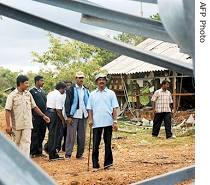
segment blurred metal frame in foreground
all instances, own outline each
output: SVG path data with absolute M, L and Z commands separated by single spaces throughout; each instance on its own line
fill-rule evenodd
M 132 184 L 133 185 L 174 185 L 178 183 L 180 183 L 186 180 L 190 180 L 195 178 L 195 165 L 179 169 L 175 171 L 168 172 L 168 173 L 153 177 L 152 178 L 137 182 Z
M 56 184 L 53 179 L 48 176 L 46 172 L 45 172 L 37 165 L 30 159 L 25 157 L 17 148 L 14 143 L 13 143 L 7 139 L 4 135 L 0 133 L 0 181 L 0 185 L 54 185 Z

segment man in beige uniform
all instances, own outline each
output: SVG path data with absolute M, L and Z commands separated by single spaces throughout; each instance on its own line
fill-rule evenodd
M 15 142 L 20 150 L 27 156 L 29 157 L 30 152 L 31 134 L 31 129 L 33 128 L 32 123 L 32 108 L 39 115 L 43 117 L 43 118 L 48 124 L 51 120 L 43 113 L 41 111 L 36 105 L 36 104 L 31 94 L 27 89 L 29 87 L 28 78 L 27 76 L 21 75 L 17 77 L 17 88 L 8 95 L 5 107 L 6 112 L 5 117 L 6 115 L 6 131 L 10 136 L 14 131 L 15 138 Z M 11 120 L 12 122 L 12 127 L 11 124 Z

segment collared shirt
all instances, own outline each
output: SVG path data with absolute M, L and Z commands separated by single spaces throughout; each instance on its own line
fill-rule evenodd
M 155 102 L 155 110 L 157 113 L 166 112 L 171 112 L 170 104 L 173 103 L 172 97 L 170 91 L 166 90 L 165 92 L 162 88 L 160 89 L 155 91 L 154 95 L 152 97 L 151 101 Z
M 36 104 L 30 92 L 29 91 L 19 92 L 18 89 L 16 89 L 13 91 L 8 95 L 5 107 L 5 109 L 11 111 L 11 115 L 12 125 L 13 129 L 18 130 L 26 129 L 30 129 L 33 128 L 32 121 L 32 113 L 31 109 L 35 108 L 36 106 Z
M 42 88 L 33 87 L 33 88 L 29 90 L 31 91 L 29 91 L 32 95 L 36 104 L 43 113 L 47 112 L 46 111 L 46 99 L 47 101 L 46 96 L 44 90 Z M 32 111 L 32 113 L 34 116 L 38 116 L 38 114 L 34 111 Z
M 48 93 L 47 98 L 47 108 L 58 109 L 62 110 L 63 106 L 63 97 L 61 93 L 57 90 L 55 88 L 55 90 Z
M 113 109 L 119 107 L 119 106 L 116 95 L 115 95 L 114 91 L 110 90 L 107 88 L 106 87 L 103 91 L 99 91 L 97 88 L 95 91 L 91 92 L 88 102 L 87 109 L 93 111 L 93 128 L 103 127 L 110 126 L 113 124 L 113 119 L 112 112 L 113 114 Z
M 79 99 L 79 110 L 78 108 L 73 116 L 73 118 L 82 119 L 84 114 L 84 118 L 87 118 L 88 116 L 88 114 L 85 106 L 84 99 L 84 86 L 81 87 L 76 84 L 75 86 L 76 86 L 77 91 Z

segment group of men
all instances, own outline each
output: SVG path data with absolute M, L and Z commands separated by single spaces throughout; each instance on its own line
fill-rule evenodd
M 117 130 L 117 108 L 119 107 L 115 92 L 106 88 L 107 78 L 106 74 L 102 73 L 97 74 L 95 78 L 97 89 L 90 93 L 88 89 L 82 84 L 85 77 L 84 73 L 79 71 L 75 76 L 75 84 L 71 84 L 70 86 L 63 82 L 57 83 L 54 90 L 45 95 L 43 88 L 44 80 L 42 76 L 35 76 L 35 86 L 28 92 L 29 80 L 27 76 L 21 75 L 17 77 L 17 88 L 8 95 L 5 107 L 6 114 L 6 132 L 9 134 L 14 136 L 15 142 L 19 149 L 27 156 L 35 157 L 43 155 L 43 142 L 45 137 L 46 129 L 48 127 L 48 140 L 44 147 L 45 152 L 49 154 L 49 160 L 57 160 L 62 158 L 58 155 L 61 149 L 65 152 L 65 159 L 68 160 L 71 158 L 76 138 L 77 140 L 77 146 L 76 159 L 82 159 L 85 147 L 85 143 L 87 119 L 93 130 L 93 143 L 92 158 L 93 168 L 100 168 L 99 161 L 99 149 L 102 133 L 105 145 L 105 152 L 104 167 L 112 166 L 113 160 L 111 145 L 112 131 Z
M 99 147 L 103 133 L 105 148 L 104 168 L 112 166 L 113 162 L 112 147 L 111 149 L 112 132 L 118 129 L 117 122 L 117 108 L 119 107 L 117 98 L 114 92 L 106 87 L 107 82 L 107 78 L 106 74 L 100 73 L 96 75 L 95 80 L 97 85 L 97 89 L 90 93 L 88 89 L 82 84 L 85 77 L 84 73 L 79 71 L 75 76 L 75 84 L 70 84 L 62 82 L 57 83 L 54 90 L 50 92 L 46 96 L 43 89 L 44 81 L 43 77 L 38 75 L 34 78 L 35 86 L 27 92 L 29 85 L 29 80 L 27 76 L 21 75 L 17 77 L 17 88 L 9 94 L 5 106 L 6 114 L 6 132 L 14 136 L 16 144 L 21 151 L 27 156 L 35 157 L 43 155 L 43 142 L 45 137 L 46 129 L 48 127 L 48 140 L 44 147 L 45 152 L 49 155 L 49 160 L 57 160 L 62 158 L 58 154 L 62 149 L 65 153 L 65 160 L 71 159 L 72 154 L 75 142 L 77 139 L 77 145 L 76 158 L 82 160 L 85 146 L 87 120 L 93 132 L 92 163 L 94 168 L 100 168 L 99 161 Z M 171 93 L 166 89 L 170 86 L 168 81 L 163 81 L 160 89 L 155 92 L 152 98 L 154 112 L 155 112 L 152 136 L 157 137 L 163 120 L 165 124 L 166 138 L 173 138 L 171 127 L 171 106 L 172 102 Z

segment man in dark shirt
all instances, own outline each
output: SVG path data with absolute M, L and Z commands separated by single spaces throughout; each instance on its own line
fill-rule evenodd
M 42 156 L 42 144 L 45 137 L 46 127 L 45 121 L 44 121 L 42 117 L 37 114 L 36 112 L 32 111 L 33 117 L 33 126 L 31 138 L 31 142 L 30 153 L 31 157 L 35 157 Z M 35 87 L 30 90 L 30 92 L 32 95 L 34 99 L 36 104 L 43 113 L 46 113 L 46 101 L 47 101 L 45 93 L 42 88 L 44 84 L 44 82 L 43 77 L 38 75 L 37 77 L 36 75 L 34 79 L 35 83 Z

